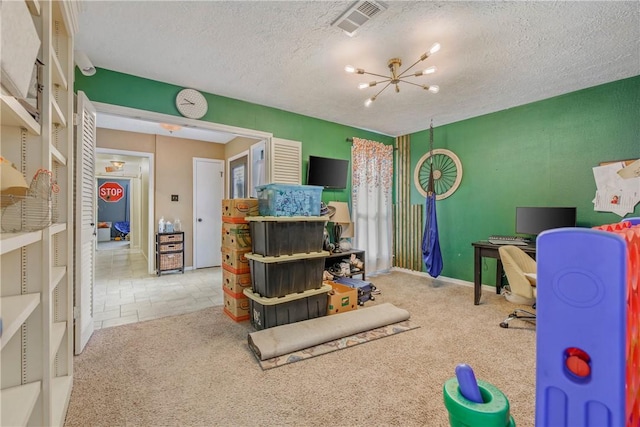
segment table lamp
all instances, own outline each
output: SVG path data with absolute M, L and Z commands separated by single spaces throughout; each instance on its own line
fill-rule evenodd
M 335 252 L 341 252 L 350 250 L 351 246 L 350 242 L 343 239 L 347 237 L 353 237 L 353 224 L 350 217 L 348 204 L 344 202 L 331 201 L 333 202 L 329 202 L 329 206 L 335 208 L 335 213 L 331 218 L 331 222 L 333 222 L 333 233 L 335 248 Z

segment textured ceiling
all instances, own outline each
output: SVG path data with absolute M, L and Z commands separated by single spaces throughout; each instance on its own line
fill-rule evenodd
M 640 74 L 640 1 L 627 2 L 385 2 L 389 8 L 364 25 L 353 38 L 330 24 L 352 5 L 352 1 L 84 1 L 76 47 L 86 53 L 95 66 L 272 107 L 394 136 L 427 129 L 432 118 L 435 127 Z M 344 73 L 344 66 L 348 64 L 379 74 L 387 74 L 387 60 L 397 56 L 408 66 L 436 42 L 443 48 L 418 66 L 422 68 L 436 64 L 438 72 L 416 80 L 441 86 L 437 95 L 409 85 L 401 85 L 399 94 L 389 87 L 369 108 L 363 106 L 364 100 L 377 92 L 374 88 L 359 91 L 357 84 L 371 79 Z

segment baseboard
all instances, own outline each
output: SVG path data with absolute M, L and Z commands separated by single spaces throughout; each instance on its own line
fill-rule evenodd
M 391 271 L 397 271 L 415 275 L 436 280 L 458 285 L 470 287 L 474 287 L 474 283 L 467 281 L 459 279 L 443 276 L 439 276 L 435 278 L 431 276 L 427 273 L 398 267 L 392 267 Z M 483 284 L 482 287 L 483 290 L 495 292 L 495 287 Z

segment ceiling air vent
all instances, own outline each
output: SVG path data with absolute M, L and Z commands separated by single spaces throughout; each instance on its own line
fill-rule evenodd
M 371 19 L 387 9 L 387 7 L 384 3 L 370 0 L 365 0 L 363 1 L 358 1 L 337 19 L 332 25 L 341 28 L 348 36 L 353 36 L 357 29 Z

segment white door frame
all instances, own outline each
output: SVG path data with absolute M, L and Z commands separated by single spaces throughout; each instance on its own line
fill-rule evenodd
M 136 157 L 143 157 L 148 159 L 149 167 L 149 182 L 148 201 L 149 205 L 148 220 L 148 231 L 147 248 L 148 274 L 155 274 L 155 242 L 153 237 L 155 236 L 155 190 L 154 153 L 102 148 L 96 147 L 95 153 L 120 155 Z M 131 179 L 127 177 L 120 177 L 112 176 L 113 179 Z M 96 174 L 98 177 L 103 178 L 104 176 Z M 140 246 L 144 245 L 143 241 Z
M 272 133 L 227 125 L 212 122 L 190 119 L 184 117 L 154 112 L 98 102 L 93 102 L 98 113 L 102 113 L 122 116 L 124 117 L 137 118 L 148 121 L 154 121 L 160 123 L 176 124 L 185 127 L 190 127 L 229 133 L 237 136 L 256 139 L 270 139 L 273 135 Z

